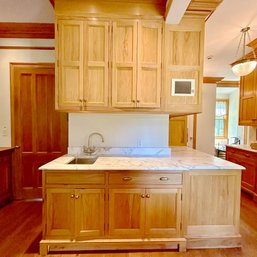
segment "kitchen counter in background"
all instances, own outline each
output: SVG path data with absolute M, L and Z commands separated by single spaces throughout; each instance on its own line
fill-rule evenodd
M 94 164 L 67 164 L 75 158 L 73 155 L 65 155 L 54 160 L 40 167 L 41 170 L 172 170 L 190 170 L 215 169 L 213 170 L 222 169 L 237 169 L 241 170 L 245 168 L 244 167 L 210 155 L 198 151 L 191 148 L 185 147 L 172 147 L 171 152 L 169 157 L 160 155 L 159 157 L 153 156 L 142 156 L 126 155 L 117 156 L 117 152 L 114 156 L 99 156 Z
M 257 150 L 251 148 L 250 145 L 239 145 L 235 144 L 237 145 L 228 145 L 226 146 L 233 147 L 234 148 L 243 150 L 252 152 L 257 153 Z

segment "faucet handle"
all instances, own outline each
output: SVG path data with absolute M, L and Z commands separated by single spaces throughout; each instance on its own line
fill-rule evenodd
M 95 147 L 91 147 L 83 146 L 83 152 L 90 155 L 94 153 L 96 150 L 96 148 Z

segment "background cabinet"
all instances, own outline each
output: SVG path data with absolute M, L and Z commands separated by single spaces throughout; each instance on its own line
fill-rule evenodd
M 239 125 L 256 126 L 257 124 L 257 72 L 256 68 L 253 72 L 248 75 L 240 77 L 240 96 L 239 115 Z
M 5 203 L 9 202 L 12 198 L 12 157 L 13 151 L 12 149 L 6 150 L 4 150 L 0 149 L 0 207 L 4 205 Z
M 120 108 L 132 108 L 136 107 L 145 108 L 160 108 L 161 77 L 161 60 L 162 38 L 162 21 L 119 20 L 113 22 L 113 56 L 112 79 L 112 106 Z
M 57 108 L 67 110 L 84 110 L 91 107 L 96 108 L 108 107 L 108 87 L 109 79 L 108 72 L 109 50 L 108 46 L 109 42 L 109 21 L 92 21 L 71 19 L 73 20 L 59 20 L 57 26 L 57 57 L 56 96 Z
M 236 147 L 231 147 L 227 146 L 226 149 L 226 158 L 227 160 L 238 164 L 246 168 L 242 172 L 242 176 L 241 185 L 242 189 L 248 192 L 253 195 L 254 198 L 257 202 L 257 152 L 253 152 L 235 148 Z

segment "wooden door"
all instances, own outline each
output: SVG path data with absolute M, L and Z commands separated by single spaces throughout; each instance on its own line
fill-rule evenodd
M 59 20 L 56 31 L 57 48 L 56 69 L 56 105 L 58 109 L 71 110 L 78 110 L 82 109 L 85 103 L 85 99 L 83 97 L 83 61 L 84 55 L 83 34 L 84 30 L 83 21 L 75 20 L 71 21 L 67 20 Z
M 111 236 L 132 237 L 142 237 L 144 232 L 145 203 L 145 198 L 143 197 L 145 194 L 145 189 L 110 189 L 109 192 L 109 233 Z
M 130 20 L 121 20 L 113 22 L 113 51 L 112 84 L 112 107 L 136 107 L 136 82 L 137 46 L 137 22 Z
M 15 176 L 14 187 L 15 198 L 31 198 L 42 197 L 42 175 L 38 168 L 40 166 L 68 152 L 67 147 L 68 127 L 67 114 L 55 111 L 54 106 L 54 66 L 50 64 L 48 65 L 32 65 L 20 65 L 12 64 L 11 69 L 12 93 L 12 144 L 21 147 L 17 150 L 18 162 L 15 166 Z
M 91 21 L 89 22 L 84 22 L 85 30 L 84 34 L 86 35 L 85 40 L 85 46 L 86 50 L 85 53 L 87 53 L 86 62 L 84 66 L 84 89 L 83 93 L 84 107 L 108 107 L 108 90 L 109 78 L 108 73 L 109 51 L 108 45 L 109 41 L 109 22 L 105 21 Z
M 104 217 L 105 217 L 104 213 L 105 208 L 104 207 L 104 189 L 77 189 L 75 192 L 75 203 L 76 221 L 75 225 L 76 227 L 75 232 L 76 236 L 80 241 L 84 237 L 95 237 L 93 236 L 99 237 L 104 235 Z
M 187 116 L 180 116 L 178 117 L 170 117 L 169 122 L 169 146 L 186 146 L 187 144 Z
M 253 72 L 246 76 L 241 77 L 240 80 L 240 97 L 239 118 L 239 124 L 242 125 L 251 125 L 249 126 L 257 125 L 257 88 L 256 84 L 257 80 L 257 71 L 253 71 Z
M 162 23 L 155 21 L 140 21 L 138 25 L 138 62 L 137 93 L 137 107 L 150 108 L 156 108 L 160 107 L 161 78 L 161 60 L 162 38 Z
M 148 237 L 180 237 L 181 208 L 181 189 L 146 189 L 146 207 L 145 230 L 145 235 Z
M 75 216 L 75 193 L 73 189 L 59 188 L 50 188 L 46 190 L 46 199 L 47 203 L 46 216 L 47 221 L 46 222 L 46 234 L 44 239 L 70 239 L 74 238 Z

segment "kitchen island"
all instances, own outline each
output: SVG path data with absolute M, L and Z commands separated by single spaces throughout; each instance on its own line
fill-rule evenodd
M 241 171 L 244 167 L 186 147 L 173 147 L 170 157 L 99 156 L 93 164 L 70 164 L 75 157 L 69 155 L 63 156 L 41 167 L 43 178 L 43 195 L 44 199 L 43 214 L 43 238 L 40 243 L 40 255 L 46 255 L 49 251 L 62 250 L 106 250 L 129 249 L 165 249 L 176 248 L 180 251 L 195 248 L 228 247 L 239 247 L 241 239 L 239 232 L 240 196 Z

